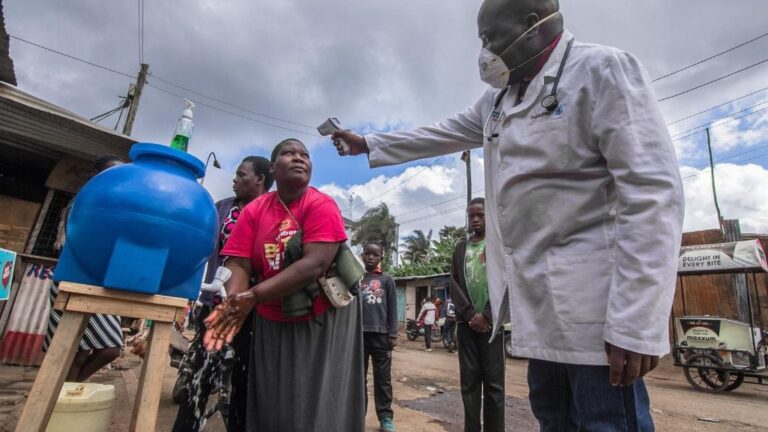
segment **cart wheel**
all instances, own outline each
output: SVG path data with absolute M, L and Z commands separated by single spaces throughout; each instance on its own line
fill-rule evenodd
M 731 372 L 729 385 L 724 389 L 724 391 L 729 392 L 737 389 L 743 383 L 744 379 L 744 374 L 742 373 L 732 373 Z
M 723 367 L 722 362 L 717 358 L 708 354 L 697 354 L 687 359 L 687 364 L 692 365 L 684 367 L 684 373 L 687 380 L 694 389 L 707 392 L 723 392 L 731 383 L 731 373 L 728 371 L 719 371 L 710 367 Z

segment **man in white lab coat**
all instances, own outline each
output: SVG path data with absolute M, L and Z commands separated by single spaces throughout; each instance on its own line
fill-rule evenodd
M 494 325 L 498 329 L 502 308 L 509 307 L 514 355 L 530 358 L 528 376 L 531 404 L 542 430 L 653 430 L 648 397 L 642 378 L 658 364 L 659 357 L 669 352 L 667 324 L 672 301 L 683 214 L 682 186 L 675 154 L 646 71 L 633 56 L 614 48 L 577 42 L 565 28 L 557 0 L 485 0 L 478 15 L 479 35 L 483 45 L 479 61 L 481 78 L 492 87 L 465 111 L 429 127 L 360 136 L 350 132 L 336 132 L 333 139 L 346 141 L 352 154 L 367 153 L 372 168 L 483 147 L 485 168 L 488 282 Z

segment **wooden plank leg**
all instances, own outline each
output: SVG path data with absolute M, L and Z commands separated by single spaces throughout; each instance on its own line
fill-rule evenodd
M 170 341 L 171 323 L 167 322 L 154 321 L 148 339 L 147 351 L 139 380 L 139 386 L 135 401 L 130 431 L 137 432 L 155 431 L 159 402 L 162 391 L 163 378 L 168 345 Z
M 39 370 L 32 388 L 16 427 L 16 432 L 44 432 L 55 405 L 60 391 L 73 361 L 90 315 L 86 313 L 68 311 L 63 314 L 48 351 Z

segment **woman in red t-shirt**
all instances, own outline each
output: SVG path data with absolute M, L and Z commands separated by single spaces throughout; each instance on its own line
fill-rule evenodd
M 313 166 L 306 148 L 299 140 L 287 139 L 278 144 L 272 152 L 272 168 L 277 190 L 263 195 L 245 207 L 221 255 L 228 256 L 225 266 L 233 272 L 227 284 L 228 298 L 205 320 L 208 327 L 204 341 L 209 350 L 218 349 L 232 340 L 250 311 L 255 307 L 257 312 L 253 325 L 253 341 L 249 373 L 248 430 L 287 430 L 358 431 L 364 430 L 365 402 L 361 314 L 358 300 L 343 308 L 333 308 L 323 293 L 313 299 L 312 312 L 300 317 L 285 317 L 282 311 L 282 298 L 299 292 L 322 276 L 331 265 L 340 245 L 347 239 L 340 211 L 332 198 L 309 186 Z M 300 229 L 302 233 L 302 257 L 288 266 L 283 264 L 285 244 Z M 253 287 L 248 285 L 252 275 L 259 282 Z

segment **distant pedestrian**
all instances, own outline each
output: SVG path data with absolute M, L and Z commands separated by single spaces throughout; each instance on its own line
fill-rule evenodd
M 376 243 L 367 243 L 363 251 L 363 257 L 366 273 L 360 286 L 360 296 L 362 303 L 364 355 L 366 383 L 367 390 L 367 382 L 369 358 L 373 365 L 374 398 L 377 417 L 380 423 L 381 432 L 394 432 L 393 411 L 391 406 L 393 398 L 391 378 L 392 349 L 396 346 L 398 339 L 397 304 L 397 294 L 394 281 L 390 275 L 382 273 L 380 265 L 383 253 L 383 247 Z M 368 396 L 366 391 L 366 413 L 368 404 Z
M 422 302 L 422 307 L 417 322 L 423 325 L 424 329 L 425 343 L 425 351 L 430 352 L 432 351 L 431 346 L 431 336 L 433 327 L 436 321 L 436 308 L 434 304 L 431 300 L 431 298 L 425 298 Z
M 455 337 L 456 327 L 456 322 L 455 305 L 450 297 L 447 297 L 446 302 L 446 316 L 442 334 L 444 339 L 446 342 L 449 352 L 453 353 L 456 348 L 456 341 Z
M 453 257 L 449 291 L 456 308 L 461 392 L 464 406 L 465 432 L 484 432 L 504 431 L 504 408 L 505 404 L 504 381 L 504 357 L 503 330 L 499 331 L 491 342 L 492 317 L 490 308 L 486 268 L 485 233 L 485 211 L 483 198 L 474 198 L 469 204 L 467 211 L 470 236 L 469 240 L 462 240 L 457 244 Z

